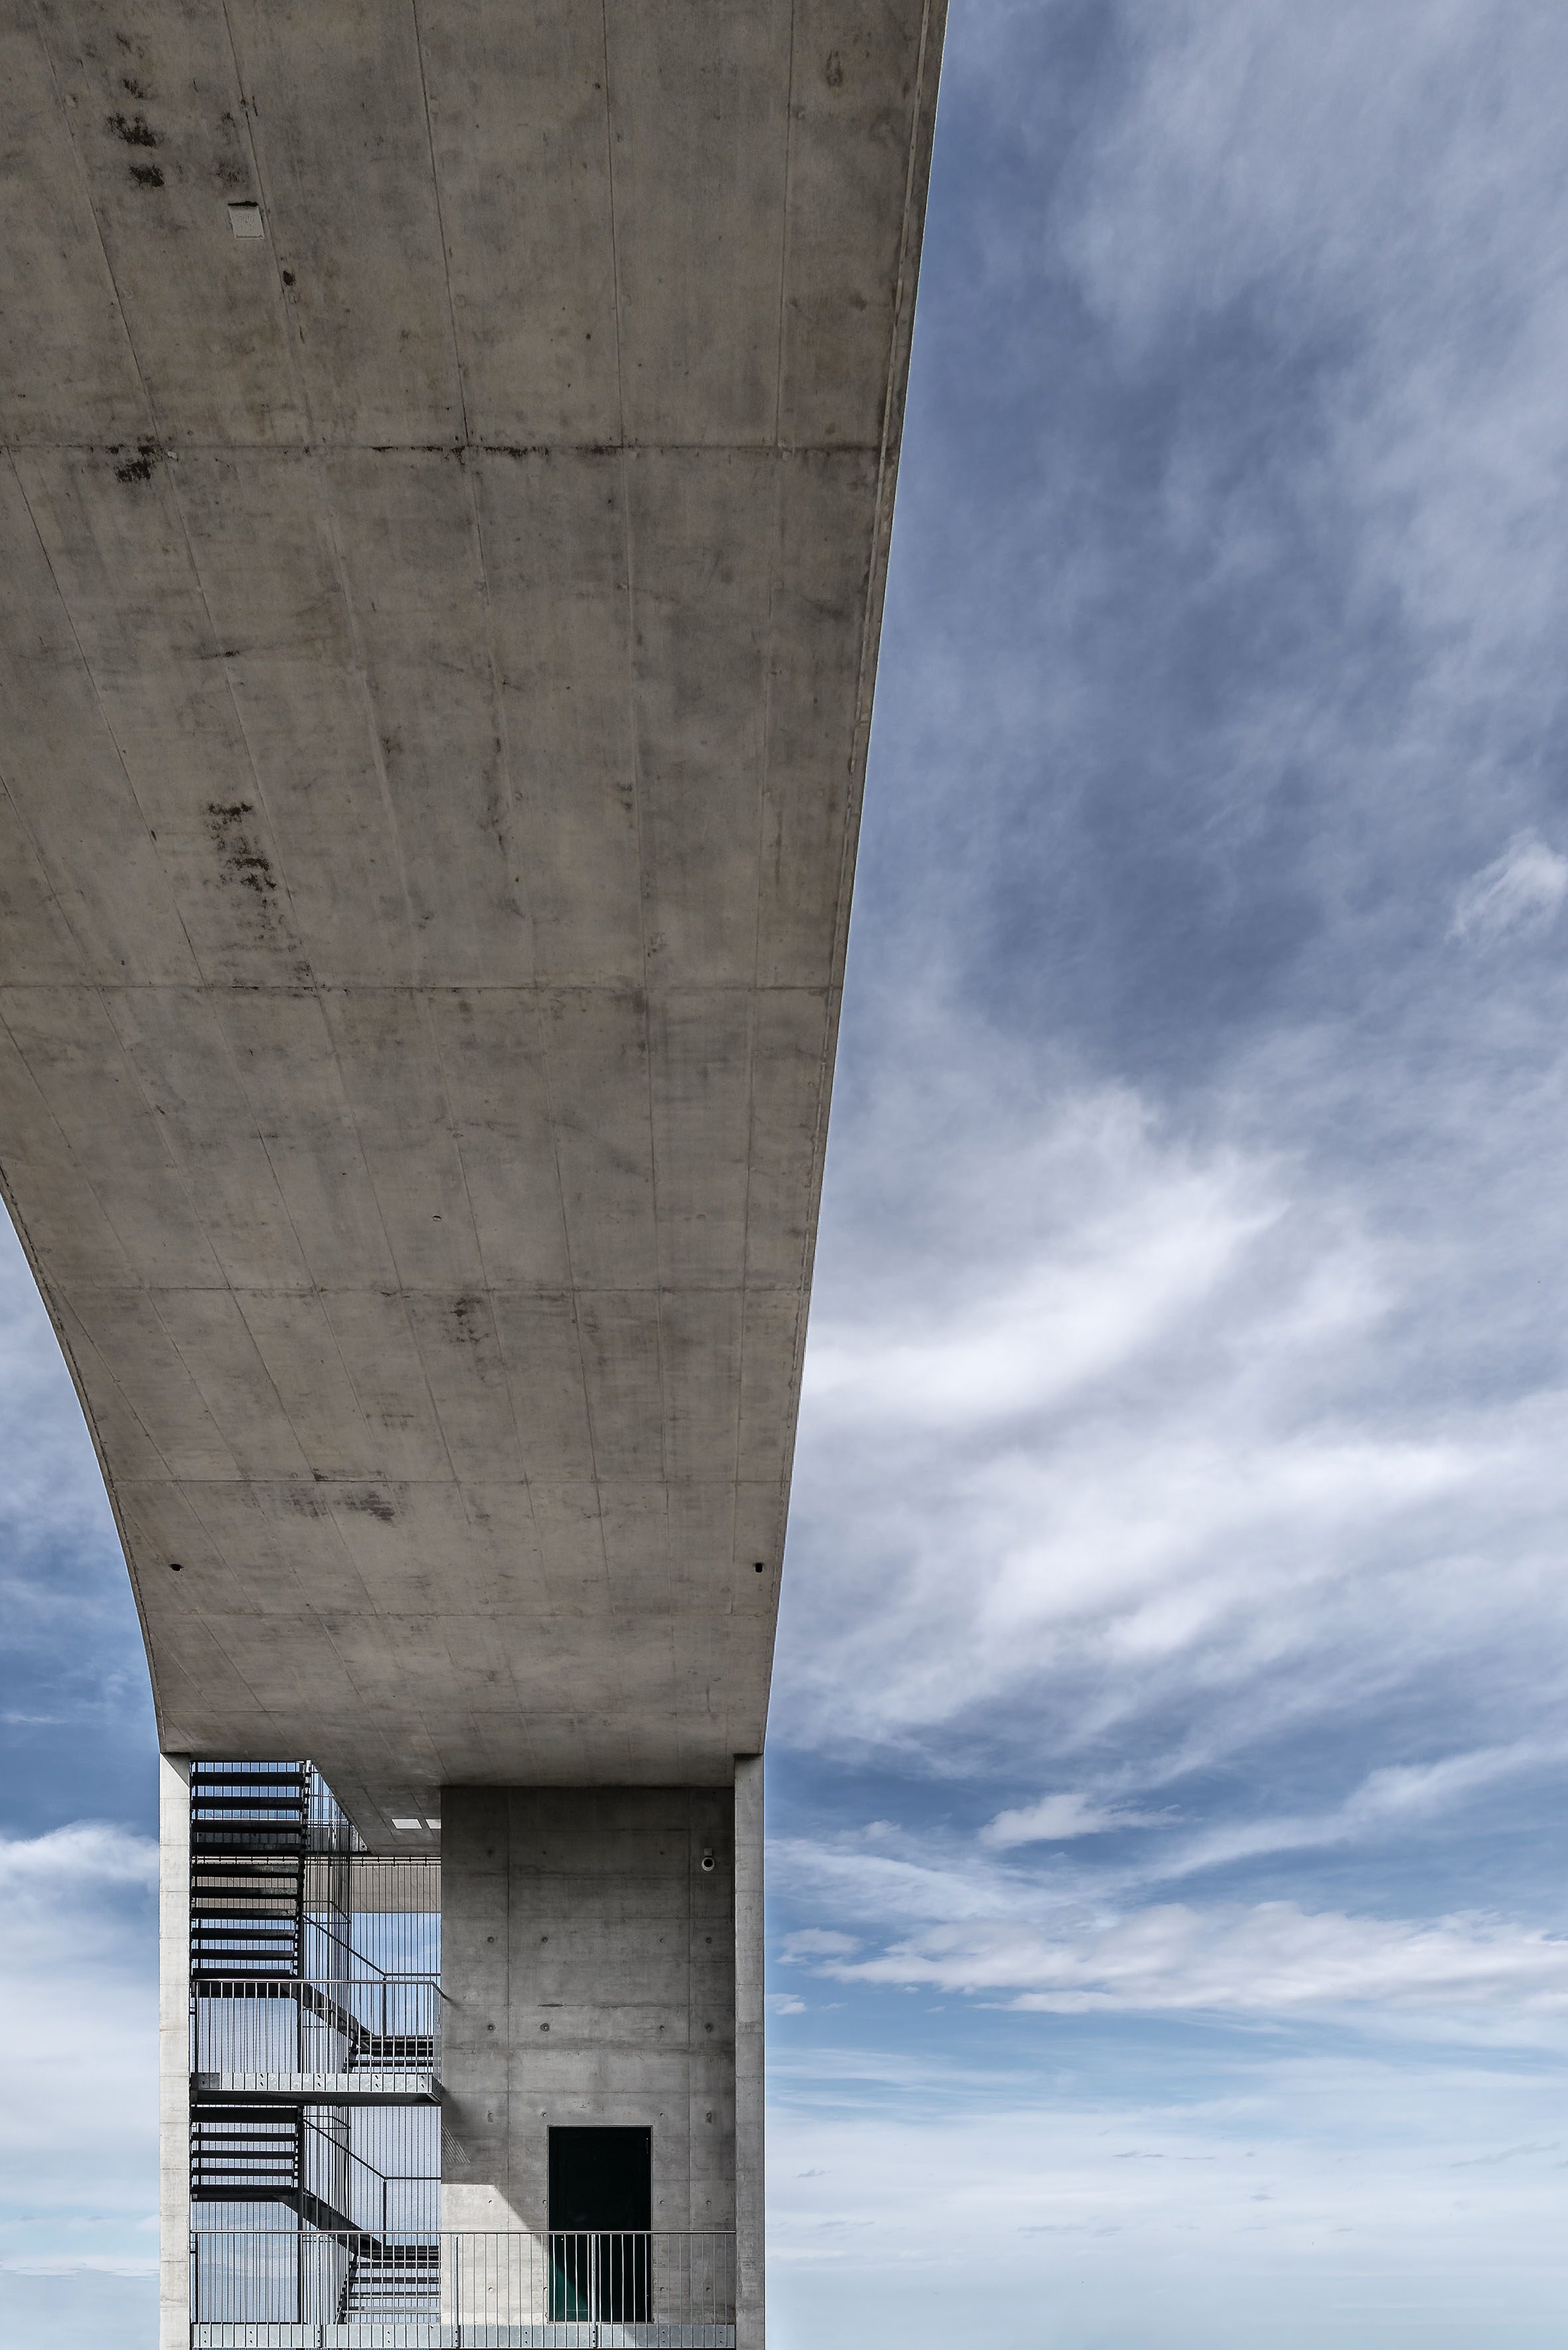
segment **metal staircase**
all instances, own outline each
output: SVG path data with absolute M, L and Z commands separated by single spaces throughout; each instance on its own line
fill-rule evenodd
M 440 1991 L 418 1936 L 381 1929 L 421 1906 L 389 1875 L 402 1861 L 369 1856 L 311 1764 L 225 1762 L 191 1766 L 191 1907 L 192 2081 L 190 2175 L 192 2207 L 231 2206 L 231 2216 L 197 2219 L 192 2246 L 192 2345 L 223 2341 L 265 2324 L 268 2339 L 318 2339 L 320 2323 L 436 2322 L 441 2297 L 435 2205 Z
M 309 1794 L 307 1765 L 300 1763 L 193 1762 L 191 1773 L 191 1967 L 192 1995 L 198 2002 L 252 1978 L 257 1986 L 302 1974 Z M 293 2105 L 236 2106 L 193 2100 L 191 2119 L 191 2191 L 192 2202 L 280 2202 L 300 2211 L 304 2185 L 304 2110 Z
M 301 2108 L 192 2105 L 191 2129 L 191 2192 L 193 2202 L 278 2202 L 296 2208 L 302 2189 L 303 2116 Z
M 301 1982 L 296 1988 L 307 2013 L 345 2040 L 348 2070 L 412 2074 L 431 2072 L 436 2061 L 436 2041 L 433 2033 L 379 2032 L 367 2025 L 334 1995 L 335 1985 Z
M 386 2243 L 363 2236 L 351 2251 L 338 2312 L 340 2324 L 358 2319 L 410 2320 L 435 2315 L 439 2298 L 440 2250 L 437 2245 Z
M 309 1807 L 308 1769 L 305 1764 L 197 1763 L 191 1767 L 191 1961 L 192 1980 L 297 1977 L 303 1971 L 305 1891 Z

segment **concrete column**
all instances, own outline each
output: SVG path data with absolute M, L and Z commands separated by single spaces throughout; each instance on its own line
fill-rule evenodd
M 734 1794 L 735 1944 L 735 2110 L 737 2285 L 737 2350 L 763 2350 L 765 2335 L 765 2036 L 763 1906 L 763 1762 L 759 1756 L 736 1757 Z
M 189 2272 L 190 2196 L 190 1765 L 187 1760 L 165 1755 L 160 1757 L 160 2350 L 190 2350 L 191 2323 Z

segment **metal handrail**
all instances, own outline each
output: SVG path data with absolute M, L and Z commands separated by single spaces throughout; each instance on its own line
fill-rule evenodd
M 320 2343 L 329 2327 L 397 2324 L 400 2345 L 441 2344 L 447 2350 L 504 2340 L 603 2341 L 602 2328 L 656 2326 L 662 2341 L 733 2342 L 736 2271 L 733 2236 L 641 2231 L 432 2231 L 429 2233 L 300 2229 L 292 2230 L 201 2231 L 191 2237 L 192 2342 L 197 2350 L 222 2350 L 223 2345 L 286 2345 Z
M 395 2232 L 391 2220 L 391 2197 L 400 2189 L 418 2202 L 421 2190 L 430 2199 L 432 2215 L 440 2180 L 425 2172 L 386 2171 L 361 2151 L 322 2128 L 306 2107 L 303 2116 L 306 2139 L 317 2142 L 318 2170 L 301 2177 L 300 2193 L 314 2199 L 298 2207 L 318 2231 L 338 2225 L 338 2213 L 343 2226 L 385 2238 Z M 330 2183 L 329 2173 L 341 2167 L 341 2188 Z M 366 2205 L 374 2206 L 375 2217 L 365 2218 Z
M 337 1978 L 263 1976 L 201 1977 L 192 1981 L 190 2009 L 191 2070 L 193 2075 L 345 2075 L 359 2073 L 435 2074 L 439 2067 L 441 1995 L 433 1977 L 377 1975 Z
M 341 1953 L 348 1965 L 346 1979 L 387 1980 L 388 1970 L 355 1949 L 350 1938 L 327 1926 L 323 1920 L 328 1913 L 317 1909 L 307 1914 L 307 1928 L 333 1950 Z

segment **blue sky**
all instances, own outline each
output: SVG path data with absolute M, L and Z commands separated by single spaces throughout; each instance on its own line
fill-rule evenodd
M 1564 1086 L 1568 1069 L 1568 15 L 1519 0 L 958 0 L 950 30 L 797 1468 L 771 1746 L 772 2323 L 778 2350 L 988 2339 L 999 2350 L 1556 2345 L 1568 2282 L 1568 1835 Z M 18 1270 L 4 1340 L 6 1832 L 0 1969 L 32 2031 L 0 2124 L 0 2301 L 72 2318 L 104 2350 L 141 2343 L 136 2275 L 42 2273 L 87 2258 L 130 2270 L 151 2252 L 151 1726 L 134 1621 L 68 1385 Z

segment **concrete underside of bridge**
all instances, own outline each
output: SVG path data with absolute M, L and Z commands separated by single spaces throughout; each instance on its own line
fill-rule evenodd
M 7 172 L 0 883 L 0 1170 L 96 1440 L 137 1592 L 166 1753 L 315 1757 L 372 1846 L 397 1844 L 392 1815 L 436 1816 L 441 1784 L 722 1785 L 763 1744 L 799 1375 L 939 62 L 940 6 L 919 0 L 19 0 L 0 9 L 0 104 Z
M 729 2342 L 763 2342 L 761 1770 L 796 1407 L 940 48 L 940 0 L 0 0 L 0 131 L 7 169 L 0 531 L 0 1175 L 98 1444 L 144 1626 L 163 1756 L 162 2322 L 165 2350 L 190 2350 L 192 2256 L 216 2258 L 211 2218 L 192 2237 L 191 2019 L 227 1993 L 190 1978 L 192 1762 L 313 1758 L 372 1851 L 428 1847 L 443 1816 L 443 2225 L 532 2242 L 555 2228 L 552 2129 L 619 2131 L 650 2146 L 652 2228 L 734 2248 Z M 441 2309 L 467 2272 L 441 2251 Z

